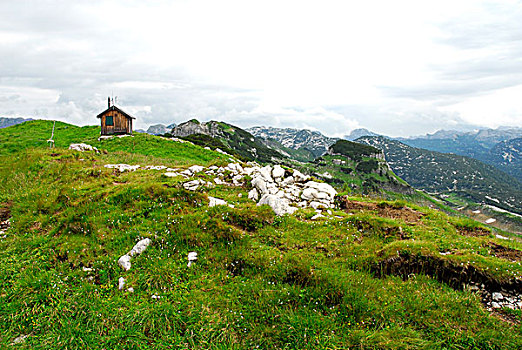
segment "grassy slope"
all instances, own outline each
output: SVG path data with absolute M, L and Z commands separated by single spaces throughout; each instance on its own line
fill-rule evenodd
M 105 163 L 134 161 L 144 165 L 155 164 L 178 165 L 223 163 L 214 152 L 215 161 L 200 147 L 174 143 L 170 152 L 161 151 L 168 141 L 146 137 L 147 145 L 138 146 L 133 142 L 141 139 L 124 138 L 102 143 L 103 147 L 116 150 L 105 154 L 79 153 L 62 149 L 28 149 L 15 152 L 0 150 L 0 202 L 11 202 L 12 226 L 0 243 L 0 347 L 5 348 L 19 334 L 31 334 L 18 348 L 162 349 L 173 348 L 344 348 L 355 346 L 366 348 L 489 348 L 516 349 L 522 346 L 522 328 L 502 321 L 485 311 L 477 296 L 467 291 L 457 291 L 422 274 L 405 281 L 396 277 L 376 278 L 369 270 L 373 263 L 398 252 L 439 256 L 438 252 L 452 250 L 456 253 L 443 258 L 493 272 L 500 280 L 522 276 L 521 265 L 490 256 L 483 244 L 493 242 L 521 250 L 522 244 L 497 240 L 493 234 L 482 237 L 470 237 L 459 234 L 456 227 L 477 225 L 425 208 L 415 208 L 426 214 L 418 224 L 408 224 L 399 219 L 382 218 L 371 212 L 350 214 L 334 211 L 340 217 L 311 222 L 312 210 L 302 210 L 294 217 L 275 218 L 268 208 L 256 207 L 246 197 L 247 188 L 216 187 L 204 191 L 188 192 L 180 188 L 180 179 L 164 178 L 159 171 L 141 171 L 119 174 L 101 166 Z M 117 264 L 117 259 L 143 237 L 150 237 L 153 243 L 144 253 L 132 260 L 132 269 L 125 273 Z M 223 198 L 236 205 L 235 209 L 224 207 L 207 208 L 207 195 Z M 136 292 L 128 293 L 117 290 L 118 278 L 123 276 Z M 186 254 L 191 251 L 197 251 L 199 259 L 193 267 L 187 268 Z M 133 147 L 136 152 L 155 154 L 150 157 L 119 152 Z M 408 237 L 401 240 L 393 234 L 400 228 Z M 69 140 L 88 141 L 72 132 Z M 511 314 L 520 320 L 522 316 L 517 310 Z M 31 144 L 36 141 L 26 139 L 21 144 Z M 157 300 L 151 299 L 152 293 L 162 297 Z M 7 129 L 12 137 L 16 129 Z

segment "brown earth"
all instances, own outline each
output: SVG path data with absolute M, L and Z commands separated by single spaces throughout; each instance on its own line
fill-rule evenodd
M 424 215 L 423 213 L 414 210 L 408 207 L 397 208 L 387 204 L 380 204 L 356 201 L 350 200 L 344 197 L 343 197 L 340 204 L 342 209 L 343 209 L 350 213 L 353 213 L 365 211 L 369 211 L 373 212 L 382 217 L 394 219 L 399 219 L 405 222 L 410 223 L 415 223 L 419 222 Z
M 459 234 L 461 234 L 467 236 L 477 237 L 484 236 L 488 236 L 492 233 L 489 230 L 478 227 L 473 228 L 465 227 L 456 227 Z
M 522 260 L 522 251 L 502 246 L 493 242 L 489 242 L 486 246 L 490 248 L 491 248 L 491 252 L 494 256 L 511 261 L 515 262 L 520 261 Z

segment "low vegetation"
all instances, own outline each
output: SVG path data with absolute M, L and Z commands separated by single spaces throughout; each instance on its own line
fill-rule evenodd
M 384 264 L 393 258 L 408 261 L 442 261 L 444 266 L 469 268 L 505 285 L 522 279 L 522 268 L 517 254 L 522 248 L 520 238 L 506 232 L 495 232 L 472 220 L 449 216 L 437 210 L 402 200 L 390 201 L 358 196 L 341 198 L 345 202 L 324 217 L 312 220 L 316 211 L 302 208 L 292 216 L 277 217 L 269 207 L 259 206 L 247 198 L 248 187 L 215 185 L 188 192 L 182 187 L 183 177 L 164 177 L 164 171 L 143 169 L 123 173 L 103 167 L 110 162 L 183 168 L 196 164 L 223 166 L 230 161 L 227 156 L 187 143 L 181 143 L 146 135 L 97 141 L 96 127 L 79 128 L 57 122 L 55 133 L 56 147 L 50 150 L 45 141 L 50 135 L 50 123 L 37 121 L 0 130 L 0 221 L 9 217 L 9 225 L 0 241 L 0 347 L 35 349 L 169 349 L 173 348 L 218 349 L 339 349 L 343 348 L 396 349 L 518 349 L 522 347 L 521 310 L 499 309 L 494 313 L 487 310 L 480 295 L 462 284 L 456 285 L 427 269 L 411 270 L 406 277 Z M 125 272 L 116 261 L 144 237 L 153 241 L 146 251 L 132 260 L 132 268 Z M 68 151 L 69 142 L 86 142 L 101 149 L 101 153 Z M 235 206 L 208 206 L 209 196 L 220 198 Z M 188 268 L 188 252 L 197 252 L 199 259 Z M 120 276 L 127 280 L 123 290 L 117 289 Z M 498 246 L 516 253 L 500 256 Z M 203 172 L 196 175 L 207 182 L 213 179 Z M 12 343 L 21 336 L 26 336 L 22 342 Z

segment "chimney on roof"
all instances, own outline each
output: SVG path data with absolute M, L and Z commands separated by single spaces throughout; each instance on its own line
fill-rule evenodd
M 112 107 L 111 106 L 110 96 L 109 98 L 108 96 L 108 108 Z

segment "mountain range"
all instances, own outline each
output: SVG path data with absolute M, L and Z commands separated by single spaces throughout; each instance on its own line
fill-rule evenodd
M 0 117 L 0 129 L 19 124 L 24 122 L 33 120 L 34 119 L 28 118 L 10 118 Z
M 377 137 L 361 137 L 355 141 L 381 149 L 384 153 L 389 165 L 396 174 L 411 185 L 415 187 L 446 198 L 453 196 L 463 197 L 475 202 L 489 204 L 515 213 L 522 214 L 522 184 L 510 176 L 489 165 L 472 158 L 448 153 L 442 153 L 409 146 L 399 141 L 386 138 L 381 136 Z

